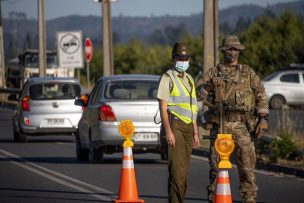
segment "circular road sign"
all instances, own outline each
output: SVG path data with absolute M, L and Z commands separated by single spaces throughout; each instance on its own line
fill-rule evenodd
M 85 57 L 87 62 L 89 63 L 91 60 L 93 52 L 92 42 L 91 42 L 90 38 L 86 38 L 85 41 Z
M 60 46 L 61 50 L 67 54 L 72 54 L 76 52 L 79 48 L 80 46 L 80 42 L 78 38 L 74 35 L 70 33 L 68 33 L 61 38 L 60 42 Z

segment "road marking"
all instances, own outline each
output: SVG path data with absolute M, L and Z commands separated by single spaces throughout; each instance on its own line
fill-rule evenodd
M 13 164 L 23 168 L 37 174 L 53 181 L 84 193 L 88 193 L 91 196 L 103 201 L 112 201 L 117 197 L 114 193 L 102 188 L 100 188 L 90 184 L 84 182 L 65 175 L 36 164 L 20 157 L 7 151 L 0 149 L 0 157 L 1 155 L 6 158 L 11 159 L 9 162 Z M 99 192 L 105 194 L 110 196 L 108 197 L 101 195 L 97 195 L 96 192 Z M 16 160 L 18 161 L 13 161 Z

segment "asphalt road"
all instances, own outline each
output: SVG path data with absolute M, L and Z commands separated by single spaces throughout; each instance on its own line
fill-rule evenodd
M 6 203 L 21 202 L 25 203 L 29 202 L 33 203 L 38 202 L 109 202 L 116 198 L 119 186 L 121 163 L 121 153 L 107 155 L 103 164 L 89 164 L 85 162 L 78 162 L 75 157 L 75 145 L 73 137 L 65 136 L 30 137 L 29 143 L 14 143 L 12 140 L 12 126 L 11 122 L 12 110 L 0 107 L 0 203 Z M 134 157 L 138 192 L 141 199 L 144 199 L 146 203 L 163 203 L 167 202 L 167 179 L 168 175 L 166 162 L 161 161 L 159 154 L 135 154 Z M 258 202 L 261 203 L 271 202 L 276 203 L 296 203 L 303 202 L 304 196 L 303 190 L 304 186 L 304 180 L 293 176 L 288 176 L 265 171 L 257 171 L 257 182 L 259 189 Z M 188 179 L 188 188 L 185 203 L 192 203 L 207 202 L 207 196 L 205 189 L 208 182 L 208 163 L 205 158 L 197 156 L 192 156 L 191 164 Z M 229 172 L 231 185 L 231 189 L 234 202 L 241 202 L 238 190 L 238 181 L 236 169 L 234 166 Z

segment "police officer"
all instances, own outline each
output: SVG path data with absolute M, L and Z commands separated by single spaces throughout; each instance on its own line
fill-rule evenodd
M 266 132 L 268 126 L 267 117 L 269 112 L 267 99 L 261 79 L 259 77 L 249 65 L 237 63 L 241 50 L 245 50 L 245 46 L 241 44 L 237 36 L 233 35 L 224 36 L 222 46 L 218 47 L 224 55 L 224 62 L 210 69 L 202 75 L 197 84 L 197 94 L 198 100 L 202 100 L 204 104 L 208 106 L 208 110 L 204 113 L 206 121 L 204 126 L 210 130 L 210 134 L 214 137 L 220 132 L 232 134 L 236 146 L 234 151 L 239 177 L 240 184 L 239 188 L 242 198 L 245 203 L 255 203 L 258 189 L 256 182 L 254 171 L 256 160 L 255 149 L 253 139 L 258 138 Z M 207 186 L 209 202 L 213 202 L 215 187 L 215 181 L 218 169 L 217 164 L 219 159 L 214 148 L 214 139 L 211 139 L 210 146 L 209 159 L 210 169 L 209 173 L 210 185 Z M 222 122 L 223 129 L 218 128 Z
M 168 189 L 169 203 L 182 203 L 186 192 L 186 180 L 188 172 L 191 154 L 193 147 L 198 147 L 199 143 L 198 132 L 196 123 L 197 113 L 197 102 L 194 82 L 192 78 L 186 71 L 189 67 L 190 55 L 189 51 L 186 45 L 182 43 L 175 43 L 172 52 L 172 66 L 166 73 L 162 75 L 159 84 L 157 96 L 159 103 L 160 112 L 162 123 L 162 132 L 164 132 L 165 141 L 168 145 L 168 169 L 169 173 L 168 184 Z

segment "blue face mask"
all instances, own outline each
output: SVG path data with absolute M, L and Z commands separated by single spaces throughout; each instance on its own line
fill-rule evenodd
M 188 69 L 189 65 L 189 61 L 176 61 L 175 68 L 178 72 L 184 72 Z

